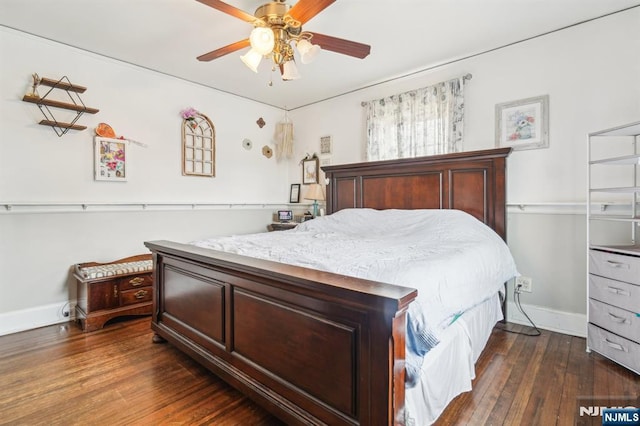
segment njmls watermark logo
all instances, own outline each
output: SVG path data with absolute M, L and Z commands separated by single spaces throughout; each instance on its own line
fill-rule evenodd
M 602 417 L 602 422 L 603 426 L 626 425 L 632 426 L 636 426 L 640 425 L 640 409 L 636 408 L 632 408 L 616 409 L 610 408 L 604 410 Z
M 582 425 L 622 426 L 640 426 L 640 397 L 616 396 L 608 397 L 582 397 L 578 398 L 578 409 L 576 425 Z

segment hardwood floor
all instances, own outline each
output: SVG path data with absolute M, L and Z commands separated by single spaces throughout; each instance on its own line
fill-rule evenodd
M 52 424 L 138 425 L 191 424 L 239 425 L 281 425 L 281 423 L 169 344 L 152 344 L 148 317 L 110 323 L 102 330 L 83 334 L 73 322 L 0 337 L 0 424 L 23 425 Z M 477 365 L 477 375 L 472 392 L 462 394 L 451 403 L 438 421 L 437 425 L 556 425 L 601 424 L 600 418 L 579 417 L 579 405 L 592 402 L 586 397 L 597 396 L 599 402 L 633 401 L 639 407 L 640 377 L 594 353 L 585 353 L 585 339 L 544 331 L 540 337 L 528 337 L 496 329 Z

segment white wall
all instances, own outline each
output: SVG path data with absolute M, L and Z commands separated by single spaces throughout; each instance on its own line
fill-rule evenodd
M 269 202 L 277 199 L 288 200 L 287 188 L 281 184 L 287 178 L 287 168 L 261 155 L 261 147 L 271 142 L 274 125 L 284 114 L 280 110 L 83 51 L 3 28 L 1 32 L 2 58 L 2 128 L 0 196 L 4 201 L 141 201 L 174 201 Z M 89 127 L 84 132 L 72 131 L 59 138 L 51 128 L 36 124 L 44 117 L 36 105 L 22 101 L 22 96 L 27 92 L 33 71 L 44 77 L 59 78 L 65 75 L 74 83 L 86 86 L 88 90 L 81 96 L 85 105 L 100 109 L 97 115 L 84 114 L 78 122 Z M 181 177 L 181 109 L 191 106 L 207 115 L 214 122 L 216 133 L 216 178 Z M 130 145 L 130 180 L 124 184 L 93 181 L 92 144 L 93 131 L 99 122 L 109 123 L 118 134 L 148 144 L 148 148 Z M 255 146 L 250 152 L 241 147 L 243 138 L 250 138 Z M 255 122 L 261 116 L 268 124 L 261 129 Z M 53 110 L 61 116 L 65 111 Z
M 0 92 L 0 334 L 63 320 L 62 306 L 75 299 L 75 285 L 69 279 L 69 268 L 75 263 L 91 261 L 106 262 L 147 251 L 142 241 L 157 239 L 185 241 L 210 235 L 264 231 L 271 218 L 271 212 L 289 202 L 288 165 L 262 156 L 261 147 L 271 143 L 274 126 L 284 115 L 280 110 L 137 67 L 5 28 L 0 28 L 0 55 L 2 59 Z M 84 131 L 72 131 L 59 138 L 51 128 L 37 124 L 43 117 L 36 105 L 22 101 L 35 71 L 42 77 L 59 78 L 66 75 L 73 82 L 88 88 L 81 98 L 86 105 L 101 110 L 97 115 L 84 114 L 78 121 L 89 128 Z M 181 176 L 181 110 L 189 106 L 198 109 L 214 122 L 216 133 L 216 178 Z M 98 182 L 93 179 L 93 133 L 98 122 L 110 123 L 118 134 L 148 144 L 147 148 L 131 144 L 128 153 L 128 182 Z M 241 146 L 244 138 L 253 140 L 253 150 L 247 151 Z M 260 129 L 256 122 L 262 116 L 268 125 Z M 184 203 L 177 206 L 164 206 L 160 203 Z M 115 203 L 114 208 L 100 203 Z
M 365 136 L 361 102 L 424 86 L 467 73 L 474 77 L 465 88 L 465 150 L 494 148 L 494 108 L 497 103 L 546 94 L 550 96 L 550 148 L 515 152 L 508 159 L 508 203 L 525 206 L 523 211 L 513 206 L 508 209 L 508 239 L 521 273 L 532 277 L 534 293 L 522 296 L 532 318 L 542 326 L 576 334 L 583 333 L 585 305 L 585 228 L 584 207 L 586 180 L 586 133 L 640 119 L 640 11 L 634 9 L 529 41 L 289 112 L 296 130 L 296 154 L 288 164 L 265 159 L 259 152 L 262 145 L 269 143 L 275 122 L 281 119 L 283 112 L 206 88 L 10 30 L 0 29 L 0 53 L 3 60 L 0 82 L 0 208 L 3 203 L 76 202 L 75 207 L 45 207 L 0 212 L 0 325 L 0 334 L 62 320 L 61 307 L 76 296 L 67 274 L 73 262 L 104 261 L 142 252 L 142 241 L 159 238 L 186 241 L 203 236 L 263 230 L 276 204 L 287 202 L 289 183 L 301 182 L 299 161 L 305 153 L 318 152 L 320 136 L 333 136 L 332 164 L 362 161 Z M 85 115 L 79 120 L 90 129 L 58 138 L 51 129 L 34 124 L 42 118 L 36 106 L 21 101 L 33 72 L 49 77 L 68 75 L 72 82 L 89 87 L 83 99 L 87 105 L 101 109 L 97 116 Z M 211 179 L 180 176 L 180 110 L 188 105 L 199 109 L 213 120 L 217 131 L 217 178 Z M 92 181 L 92 129 L 101 121 L 110 123 L 118 133 L 149 144 L 149 148 L 131 147 L 132 176 L 126 184 Z M 141 206 L 119 206 L 113 211 L 95 205 L 82 212 L 78 202 L 111 202 L 258 203 L 247 207 L 214 206 L 207 210 L 190 210 L 187 206 L 141 210 Z M 254 141 L 254 150 L 244 151 L 240 144 L 246 136 Z M 262 115 L 268 124 L 261 131 L 254 123 Z
M 508 229 L 508 241 L 522 274 L 533 277 L 533 294 L 523 294 L 522 301 L 529 306 L 529 314 L 543 326 L 584 335 L 585 322 L 573 321 L 576 316 L 583 317 L 586 310 L 586 228 L 583 203 L 586 199 L 587 133 L 640 120 L 640 10 L 634 9 L 581 25 L 395 81 L 383 84 L 293 111 L 289 114 L 297 124 L 297 139 L 308 143 L 297 147 L 299 153 L 319 151 L 319 137 L 327 135 L 333 136 L 332 165 L 364 160 L 365 124 L 361 102 L 425 86 L 468 73 L 474 76 L 465 87 L 465 151 L 494 148 L 495 104 L 546 94 L 550 96 L 550 148 L 512 152 L 508 160 Z M 514 205 L 524 205 L 523 211 Z M 570 325 L 561 324 L 564 318 Z

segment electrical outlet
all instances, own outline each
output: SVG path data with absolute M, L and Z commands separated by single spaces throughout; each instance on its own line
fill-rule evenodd
M 66 318 L 73 318 L 73 315 L 72 315 L 75 308 L 76 307 L 72 304 L 67 304 L 69 305 L 65 305 L 62 310 L 62 316 Z
M 531 293 L 532 291 L 532 279 L 531 277 L 521 276 L 517 276 L 516 279 L 515 283 L 516 291 L 520 293 L 522 292 L 526 292 Z

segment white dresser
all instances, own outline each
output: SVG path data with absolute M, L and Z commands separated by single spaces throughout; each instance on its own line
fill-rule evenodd
M 589 161 L 587 207 L 588 273 L 588 307 L 587 351 L 594 350 L 640 375 L 640 230 L 640 132 L 640 122 L 589 134 Z
M 595 249 L 591 249 L 589 255 L 589 304 L 588 347 L 597 352 L 640 374 L 640 314 L 640 259 L 639 255 L 630 255 L 614 253 Z

